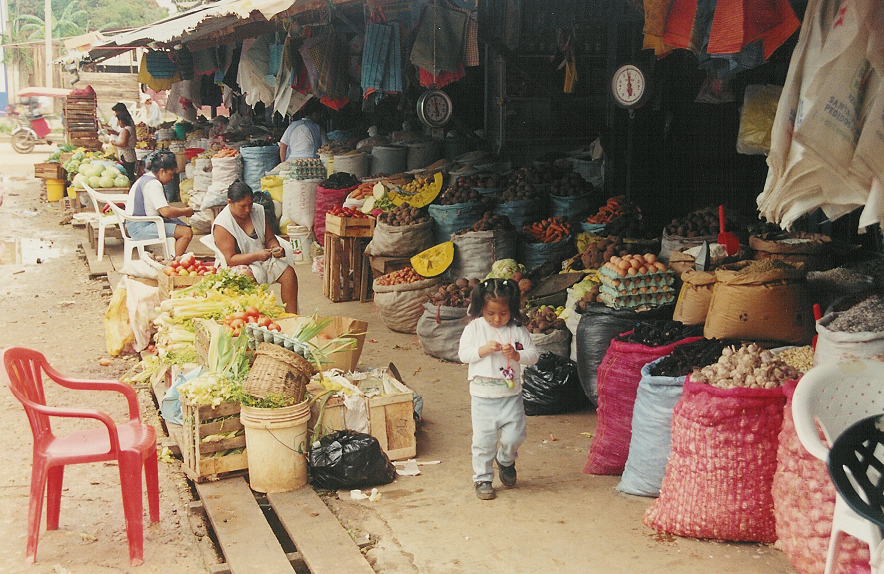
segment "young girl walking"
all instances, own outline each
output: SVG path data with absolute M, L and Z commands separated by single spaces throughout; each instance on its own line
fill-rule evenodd
M 520 295 L 517 283 L 513 280 L 487 279 L 472 289 L 468 315 L 474 318 L 466 327 L 460 341 L 458 358 L 469 365 L 468 375 L 471 398 L 473 480 L 478 498 L 484 500 L 494 499 L 496 495 L 492 486 L 493 474 L 493 460 L 497 462 L 500 480 L 506 488 L 514 486 L 517 478 L 515 464 L 518 448 L 526 438 L 526 419 L 521 391 L 520 365 L 536 364 L 539 354 L 528 332 L 520 323 Z

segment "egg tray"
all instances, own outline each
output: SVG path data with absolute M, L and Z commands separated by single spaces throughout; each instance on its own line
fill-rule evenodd
M 617 309 L 632 308 L 644 306 L 660 306 L 668 304 L 675 300 L 675 291 L 669 291 L 667 292 L 630 296 L 616 297 L 604 292 L 600 292 L 598 297 L 601 302 L 610 307 Z M 656 299 L 659 294 L 661 299 Z
M 675 280 L 675 275 L 672 271 L 658 272 L 631 276 L 621 277 L 618 273 L 607 268 L 603 267 L 600 271 L 600 276 L 601 282 L 615 288 L 626 287 L 632 288 L 637 287 L 663 286 L 664 285 L 670 286 L 674 284 Z
M 248 339 L 248 345 L 250 349 L 255 350 L 260 343 L 271 343 L 283 347 L 300 355 L 306 359 L 311 361 L 310 350 L 308 345 L 291 336 L 259 326 L 253 323 L 247 323 L 244 328 L 244 332 Z
M 599 293 L 605 293 L 613 297 L 621 297 L 645 295 L 655 295 L 659 293 L 674 293 L 674 289 L 670 286 L 666 285 L 660 286 L 638 287 L 634 287 L 623 289 L 616 288 L 608 285 L 602 284 L 599 289 Z M 643 292 L 640 290 L 646 290 Z

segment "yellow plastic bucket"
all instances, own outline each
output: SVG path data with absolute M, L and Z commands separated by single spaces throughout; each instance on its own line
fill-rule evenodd
M 65 180 L 61 179 L 46 179 L 47 195 L 48 202 L 56 202 L 63 199 L 65 194 Z

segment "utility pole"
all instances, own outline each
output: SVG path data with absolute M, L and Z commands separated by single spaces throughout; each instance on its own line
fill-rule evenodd
M 45 42 L 45 87 L 53 87 L 52 46 L 52 23 L 51 0 L 45 0 L 44 5 Z

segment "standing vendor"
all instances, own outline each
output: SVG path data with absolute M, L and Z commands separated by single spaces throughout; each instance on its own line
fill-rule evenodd
M 117 148 L 118 153 L 118 157 L 126 171 L 131 184 L 135 179 L 135 169 L 136 157 L 135 153 L 136 137 L 135 124 L 133 119 L 124 103 L 118 101 L 112 108 L 120 128 L 107 126 L 108 131 L 117 135 L 111 139 L 111 143 Z
M 322 105 L 317 98 L 310 98 L 302 110 L 302 119 L 292 122 L 286 130 L 280 140 L 280 158 L 281 162 L 293 159 L 310 158 L 318 158 L 318 149 L 329 140 L 323 128 L 319 125 L 322 115 Z
M 125 213 L 136 216 L 158 216 L 163 219 L 166 238 L 175 237 L 175 256 L 179 257 L 185 253 L 193 236 L 193 231 L 189 225 L 178 218 L 184 216 L 191 216 L 195 213 L 191 207 L 170 207 L 165 199 L 164 185 L 168 184 L 176 174 L 177 162 L 174 154 L 167 150 L 156 150 L 145 159 L 145 173 L 133 185 L 128 195 Z M 132 239 L 137 240 L 159 238 L 157 223 L 149 221 L 131 221 L 126 224 L 126 229 Z

